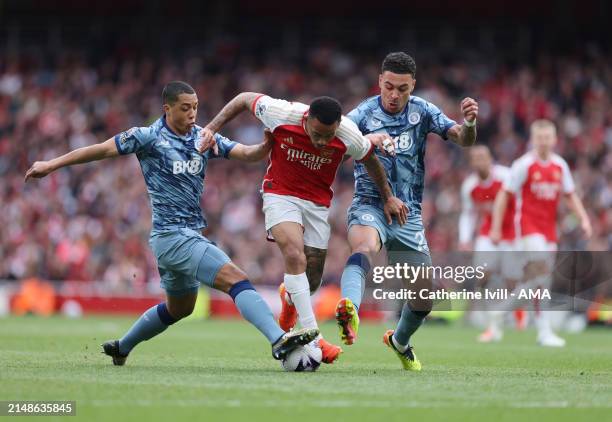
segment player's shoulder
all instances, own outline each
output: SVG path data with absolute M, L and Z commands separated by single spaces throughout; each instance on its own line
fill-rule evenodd
M 512 169 L 527 168 L 537 162 L 536 157 L 533 151 L 528 151 L 521 156 L 514 160 L 512 164 Z
M 309 106 L 300 102 L 274 98 L 267 95 L 263 95 L 254 102 L 253 109 L 255 116 L 261 119 L 273 121 L 275 122 L 275 126 L 286 124 L 297 125 L 301 124 L 302 119 L 308 110 Z
M 568 168 L 569 168 L 569 166 L 567 162 L 563 157 L 556 153 L 553 153 L 551 156 L 551 162 L 561 167 Z
M 162 116 L 156 120 L 148 126 L 136 128 L 138 132 L 138 136 L 145 142 L 150 141 L 157 139 L 164 128 L 165 124 L 164 123 L 164 117 Z
M 368 111 L 373 111 L 379 108 L 380 108 L 380 95 L 376 95 L 369 97 L 362 101 L 356 108 L 361 110 Z
M 470 173 L 464 180 L 462 183 L 461 190 L 464 194 L 469 194 L 479 183 L 479 179 L 476 173 Z
M 434 104 L 419 96 L 411 95 L 409 102 L 409 108 L 411 112 L 417 112 L 419 111 L 423 113 L 432 113 L 440 109 Z
M 510 168 L 506 166 L 498 164 L 494 164 L 493 167 L 493 172 L 494 178 L 499 179 L 503 179 L 507 176 L 510 171 Z
M 290 112 L 295 110 L 303 112 L 307 110 L 308 106 L 303 103 L 295 101 L 289 101 L 284 99 L 276 98 L 272 97 L 268 95 L 262 95 L 256 99 L 256 108 L 262 107 L 266 109 L 271 108 Z
M 348 143 L 355 142 L 358 138 L 362 138 L 363 136 L 357 124 L 352 120 L 349 117 L 342 115 L 340 124 L 336 133 L 336 137 L 343 141 L 344 143 Z

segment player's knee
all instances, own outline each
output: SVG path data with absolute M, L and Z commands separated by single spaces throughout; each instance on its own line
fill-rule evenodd
M 229 292 L 233 285 L 241 281 L 248 279 L 248 277 L 246 273 L 234 264 L 230 262 L 224 265 L 218 272 L 214 282 L 214 287 L 226 293 Z
M 173 302 L 168 302 L 167 307 L 170 314 L 174 319 L 179 320 L 191 315 L 195 307 L 195 301 L 184 301 L 179 303 Z
M 346 266 L 355 265 L 360 266 L 366 275 L 368 273 L 371 267 L 371 259 L 366 253 L 356 252 L 351 255 L 346 262 Z
M 408 301 L 408 306 L 412 313 L 416 315 L 421 318 L 425 318 L 432 310 L 433 306 L 433 301 L 428 299 L 418 299 L 414 300 Z
M 373 255 L 377 253 L 377 246 L 375 243 L 369 242 L 361 242 L 353 246 L 352 249 L 352 254 L 354 254 L 358 253 L 364 255 L 370 260 Z
M 284 252 L 284 256 L 286 265 L 289 269 L 296 271 L 301 271 L 306 268 L 307 263 L 305 254 L 300 248 L 296 247 L 287 247 Z
M 414 314 L 421 318 L 424 318 L 431 313 L 431 308 L 427 309 L 429 310 L 416 310 L 412 311 Z

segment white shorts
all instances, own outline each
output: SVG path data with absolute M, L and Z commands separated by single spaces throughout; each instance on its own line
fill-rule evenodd
M 519 242 L 519 246 L 520 250 L 524 251 L 533 252 L 556 252 L 558 247 L 556 243 L 548 241 L 544 235 L 540 234 L 531 234 L 521 238 Z
M 478 266 L 486 265 L 487 272 L 500 274 L 503 278 L 510 279 L 520 279 L 522 276 L 522 268 L 517 265 L 517 255 L 515 252 L 515 243 L 512 241 L 501 241 L 497 244 L 493 243 L 489 237 L 485 236 L 478 236 L 475 241 L 474 246 L 473 265 Z
M 300 224 L 304 229 L 304 245 L 320 249 L 327 249 L 330 236 L 330 227 L 328 221 L 329 208 L 314 203 L 310 201 L 287 195 L 281 195 L 270 193 L 263 193 L 263 206 L 262 210 L 265 216 L 265 228 L 271 238 L 270 229 L 281 222 L 294 222 Z
M 546 261 L 548 265 L 552 268 L 558 247 L 557 243 L 548 241 L 545 236 L 541 234 L 530 234 L 520 238 L 517 245 L 517 249 L 523 252 L 524 265 L 530 262 L 539 261 Z

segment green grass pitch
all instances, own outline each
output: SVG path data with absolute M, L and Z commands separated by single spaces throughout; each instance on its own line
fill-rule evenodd
M 444 326 L 427 323 L 414 337 L 416 351 L 424 365 L 422 373 L 403 372 L 397 358 L 382 345 L 381 337 L 387 325 L 361 325 L 359 342 L 346 349 L 339 362 L 331 366 L 323 365 L 317 373 L 285 373 L 270 356 L 269 345 L 256 330 L 243 321 L 184 321 L 159 336 L 138 346 L 131 355 L 125 367 L 113 367 L 108 358 L 100 353 L 100 342 L 120 336 L 130 325 L 133 318 L 95 317 L 74 320 L 61 318 L 0 318 L 0 400 L 76 400 L 77 415 L 63 420 L 105 421 L 262 420 L 339 420 L 398 420 L 407 421 L 452 420 L 514 421 L 518 420 L 559 421 L 610 420 L 612 413 L 612 334 L 604 329 L 566 336 L 569 345 L 563 349 L 545 349 L 535 345 L 535 332 L 508 332 L 503 342 L 489 346 L 475 343 L 477 330 L 460 325 Z M 326 324 L 321 328 L 328 339 L 337 341 L 335 325 Z M 57 417 L 47 417 L 42 420 L 61 420 Z

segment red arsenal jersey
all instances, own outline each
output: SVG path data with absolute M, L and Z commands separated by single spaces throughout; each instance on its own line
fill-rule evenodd
M 477 174 L 473 173 L 463 182 L 461 190 L 462 200 L 462 209 L 461 218 L 459 226 L 459 234 L 460 242 L 465 243 L 472 240 L 476 221 L 480 216 L 480 226 L 478 229 L 478 235 L 488 237 L 492 223 L 492 211 L 495 198 L 502 186 L 509 173 L 509 168 L 495 164 L 491 169 L 489 176 L 486 180 L 482 180 Z M 507 241 L 512 241 L 515 236 L 514 218 L 515 212 L 515 205 L 514 198 L 511 197 L 505 212 L 502 224 L 502 240 Z
M 314 146 L 304 128 L 308 108 L 306 104 L 281 100 L 262 95 L 253 102 L 252 109 L 254 114 L 265 126 L 271 130 L 275 141 L 270 154 L 269 165 L 263 181 L 262 188 L 264 192 L 292 196 L 311 201 L 316 204 L 329 207 L 333 194 L 331 186 L 344 155 L 348 155 L 357 160 L 362 160 L 372 151 L 373 146 L 369 140 L 363 136 L 355 124 L 343 116 L 335 136 L 326 147 L 319 149 Z
M 567 194 L 574 192 L 574 183 L 568 165 L 562 157 L 554 154 L 546 161 L 539 159 L 533 150 L 515 161 L 512 166 L 509 176 L 504 185 L 504 189 L 516 195 L 518 228 L 522 237 L 532 234 L 543 234 L 549 242 L 557 243 L 557 233 L 556 229 L 558 204 L 561 192 Z

